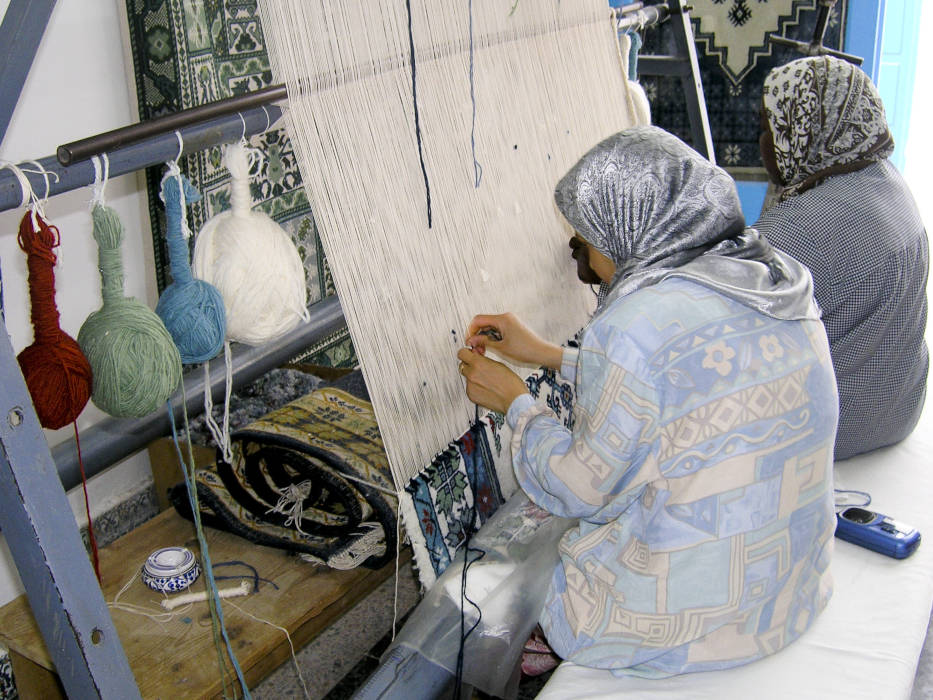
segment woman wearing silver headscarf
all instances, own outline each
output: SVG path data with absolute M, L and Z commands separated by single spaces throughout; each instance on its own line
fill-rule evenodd
M 724 668 L 750 662 L 785 647 L 807 629 L 831 597 L 829 566 L 835 521 L 832 499 L 831 457 L 837 414 L 837 398 L 825 334 L 812 298 L 809 272 L 744 225 L 733 180 L 673 136 L 655 127 L 637 127 L 612 136 L 591 149 L 556 186 L 556 204 L 575 230 L 575 258 L 584 245 L 593 273 L 605 283 L 595 315 L 579 335 L 579 347 L 561 347 L 540 339 L 511 314 L 477 315 L 467 330 L 469 348 L 458 353 L 470 400 L 505 414 L 513 430 L 512 461 L 519 484 L 536 504 L 556 514 L 581 519 L 560 541 L 560 563 L 554 571 L 540 624 L 558 657 L 627 674 L 658 676 Z M 558 370 L 577 388 L 573 431 L 566 430 L 546 407 L 535 403 L 521 379 L 504 365 L 485 356 L 488 350 L 519 363 L 542 364 Z
M 764 212 L 754 226 L 775 246 L 791 254 L 810 268 L 831 349 L 840 398 L 840 416 L 834 458 L 840 460 L 903 440 L 915 427 L 924 404 L 929 358 L 924 338 L 927 310 L 926 285 L 929 264 L 927 235 L 911 193 L 895 167 L 887 160 L 894 147 L 881 99 L 869 77 L 855 65 L 830 57 L 803 58 L 772 70 L 764 84 L 761 147 L 763 163 L 780 192 L 777 204 Z

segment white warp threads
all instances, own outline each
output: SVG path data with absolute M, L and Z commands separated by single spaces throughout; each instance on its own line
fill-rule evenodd
M 475 412 L 464 393 L 455 357 L 468 321 L 475 313 L 513 310 L 543 336 L 560 343 L 584 325 L 593 308 L 593 293 L 577 280 L 567 244 L 570 233 L 553 204 L 553 185 L 597 141 L 633 124 L 626 77 L 620 69 L 615 30 L 604 0 L 522 2 L 514 9 L 498 0 L 473 0 L 473 58 L 476 107 L 475 152 L 484 169 L 481 184 L 475 188 L 468 4 L 451 0 L 412 1 L 412 33 L 416 49 L 418 109 L 424 159 L 432 200 L 432 227 L 427 226 L 424 183 L 415 133 L 407 11 L 401 0 L 308 3 L 302 0 L 261 0 L 260 5 L 274 71 L 289 89 L 287 125 L 375 411 L 397 488 L 402 489 L 448 442 L 465 432 Z

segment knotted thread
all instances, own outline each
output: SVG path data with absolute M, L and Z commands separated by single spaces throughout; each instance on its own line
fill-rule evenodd
M 186 225 L 185 204 L 198 201 L 201 196 L 185 176 L 181 174 L 176 163 L 171 163 L 168 172 L 162 181 L 161 198 L 165 204 L 166 220 L 166 239 L 173 281 L 162 293 L 155 310 L 174 340 L 184 364 L 202 363 L 217 355 L 223 346 L 226 329 L 224 304 L 219 290 L 211 284 L 192 276 L 186 232 L 191 235 Z
M 269 215 L 251 209 L 252 200 L 249 187 L 250 156 L 243 142 L 227 146 L 223 160 L 231 175 L 231 209 L 212 216 L 198 234 L 192 260 L 192 269 L 196 277 L 212 284 L 220 291 L 226 311 L 226 334 L 228 340 L 251 345 L 261 345 L 279 338 L 292 329 L 302 320 L 307 321 L 305 271 L 299 254 L 289 235 Z
M 18 243 L 27 256 L 28 282 L 34 342 L 20 352 L 17 358 L 41 425 L 46 428 L 57 429 L 73 422 L 81 412 L 91 396 L 92 378 L 91 367 L 77 342 L 60 328 L 55 296 L 54 266 L 57 258 L 53 249 L 61 243 L 58 228 L 51 226 L 36 212 L 27 212 L 20 223 Z
M 96 203 L 92 209 L 93 233 L 98 244 L 99 266 L 102 282 L 102 307 L 87 318 L 79 331 L 78 342 L 89 362 L 94 376 L 92 400 L 100 409 L 116 417 L 139 417 L 149 414 L 165 402 L 180 382 L 182 371 L 178 349 L 162 321 L 153 311 L 135 299 L 124 296 L 121 251 L 123 227 L 114 209 Z

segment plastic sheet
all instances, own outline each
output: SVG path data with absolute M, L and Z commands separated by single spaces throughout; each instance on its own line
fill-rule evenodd
M 559 562 L 557 545 L 560 538 L 577 521 L 557 517 L 537 507 L 520 491 L 505 503 L 470 541 L 465 587 L 463 573 L 465 547 L 461 547 L 456 557 L 419 604 L 384 656 L 383 661 L 408 649 L 456 676 L 462 630 L 469 633 L 464 646 L 462 682 L 496 697 L 514 698 L 517 693 L 522 649 L 538 621 L 554 568 Z M 464 618 L 461 622 L 461 592 L 464 596 Z

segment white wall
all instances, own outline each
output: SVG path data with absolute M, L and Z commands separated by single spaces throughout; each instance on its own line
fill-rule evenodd
M 933 172 L 929 167 L 933 157 L 933 133 L 929 126 L 933 117 L 933 94 L 930 90 L 927 77 L 933 69 L 933 45 L 924 39 L 933 36 L 933 3 L 925 2 L 922 7 L 916 68 L 916 78 L 911 111 L 910 126 L 905 153 L 904 175 L 915 197 L 928 233 L 933 232 Z
M 135 90 L 124 52 L 125 21 L 119 0 L 58 0 L 5 137 L 0 145 L 0 159 L 16 162 L 53 155 L 58 145 L 136 122 Z M 60 228 L 62 243 L 56 270 L 57 300 L 63 330 L 74 338 L 88 315 L 100 307 L 100 281 L 88 207 L 92 195 L 89 187 L 52 198 L 45 207 L 48 220 Z M 158 295 L 153 272 L 150 230 L 141 174 L 112 179 L 106 189 L 107 203 L 117 211 L 126 229 L 123 253 L 126 292 L 153 307 Z M 24 254 L 17 245 L 16 236 L 24 209 L 0 212 L 0 257 L 6 325 L 15 353 L 32 343 Z M 91 479 L 89 489 L 92 516 L 97 516 L 152 481 L 147 454 L 142 452 Z M 5 543 L 0 537 L 0 606 L 23 591 Z M 85 431 L 105 415 L 90 403 L 78 419 L 79 431 Z M 68 495 L 79 524 L 85 524 L 83 493 L 80 486 Z M 50 446 L 73 437 L 73 427 L 46 432 Z M 0 0 L 0 14 L 4 13 L 10 0 Z

